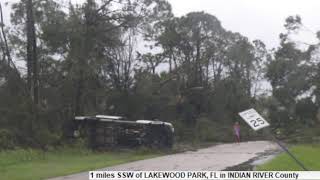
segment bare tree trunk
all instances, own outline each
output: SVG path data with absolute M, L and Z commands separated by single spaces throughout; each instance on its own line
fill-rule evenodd
M 4 24 L 3 15 L 1 3 L 0 4 L 0 18 L 1 22 L 0 23 L 2 36 L 3 38 L 4 48 L 3 46 L 4 53 L 6 56 L 8 61 L 7 62 L 7 63 L 9 66 L 12 61 L 9 49 L 7 40 L 6 35 L 4 29 Z
M 201 57 L 200 51 L 200 47 L 201 43 L 200 40 L 198 40 L 196 46 L 196 80 L 195 85 L 198 86 L 198 85 L 202 85 L 203 81 L 202 74 L 202 65 L 200 61 L 200 55 Z
M 92 11 L 91 7 L 94 3 L 94 1 L 92 0 L 87 0 L 85 10 L 85 18 L 84 31 L 83 38 L 81 44 L 82 57 L 81 55 L 79 58 L 79 71 L 76 88 L 75 107 L 75 115 L 83 115 L 84 111 L 84 103 L 85 105 L 84 99 L 85 79 L 85 69 L 87 64 L 86 62 L 89 57 L 89 26 L 91 26 L 92 17 L 91 15 Z
M 206 63 L 206 72 L 205 77 L 206 75 L 205 80 L 205 86 L 207 86 L 208 88 L 209 82 L 209 58 Z
M 39 85 L 38 80 L 38 70 L 37 49 L 35 30 L 35 25 L 33 11 L 33 5 L 32 0 L 28 0 L 26 1 L 27 21 L 26 27 L 27 31 L 27 58 L 28 78 L 28 87 L 30 91 L 30 95 L 32 100 L 33 100 L 34 121 L 38 121 L 38 114 L 39 94 L 38 89 Z M 31 128 L 33 131 L 33 122 L 31 122 Z
M 32 34 L 32 21 L 33 17 L 32 4 L 32 0 L 27 0 L 26 3 L 26 8 L 27 20 L 26 24 L 27 36 L 27 84 L 30 95 L 31 98 L 33 89 L 32 84 L 32 65 L 33 57 L 32 52 L 33 54 L 32 45 L 32 38 L 31 40 Z
M 83 97 L 83 71 L 81 68 L 79 71 L 79 76 L 77 82 L 76 90 L 75 105 L 75 115 L 82 115 L 83 113 L 83 99 L 82 101 Z
M 171 73 L 173 68 L 172 67 L 172 63 L 173 59 L 172 61 L 173 57 L 173 53 L 172 48 L 170 48 L 170 52 L 169 57 L 170 55 L 169 60 L 169 73 Z

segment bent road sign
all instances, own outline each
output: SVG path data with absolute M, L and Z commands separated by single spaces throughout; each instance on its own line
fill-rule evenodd
M 239 114 L 246 122 L 250 127 L 256 131 L 269 126 L 269 123 L 254 109 L 249 109 L 244 111 L 239 113 Z

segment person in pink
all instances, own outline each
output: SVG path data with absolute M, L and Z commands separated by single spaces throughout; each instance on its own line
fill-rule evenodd
M 233 127 L 234 132 L 235 136 L 235 139 L 237 143 L 240 143 L 240 126 L 239 122 L 235 122 L 234 126 Z

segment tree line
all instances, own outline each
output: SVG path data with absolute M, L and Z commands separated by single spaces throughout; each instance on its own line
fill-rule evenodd
M 319 75 L 318 44 L 310 44 L 294 41 L 292 35 L 306 28 L 303 24 L 299 16 L 289 16 L 285 22 L 286 32 L 280 34 L 280 46 L 272 51 L 267 49 L 264 43 L 260 40 L 251 41 L 243 35 L 225 29 L 214 15 L 203 12 L 192 12 L 180 17 L 174 16 L 170 4 L 164 0 L 87 0 L 82 4 L 64 4 L 51 0 L 22 0 L 12 5 L 11 26 L 5 26 L 1 9 L 0 64 L 0 148 L 11 148 L 17 146 L 45 147 L 64 144 L 72 133 L 74 116 L 104 114 L 125 116 L 129 119 L 159 119 L 173 123 L 176 127 L 178 140 L 225 141 L 232 140 L 231 125 L 240 118 L 236 113 L 250 107 L 255 107 L 270 119 L 273 129 L 289 134 L 303 128 L 314 127 L 318 124 L 319 94 Z M 272 87 L 272 94 L 265 93 L 266 88 L 263 82 L 269 82 Z M 318 38 L 320 33 L 314 33 Z

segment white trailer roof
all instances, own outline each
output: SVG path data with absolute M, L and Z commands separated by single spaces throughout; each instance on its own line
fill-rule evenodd
M 96 115 L 96 118 L 109 119 L 113 119 L 118 120 L 123 119 L 125 118 L 120 116 L 116 116 L 102 115 Z
M 119 116 L 100 115 L 95 115 L 97 116 L 77 116 L 76 115 L 75 120 L 83 120 L 93 118 L 97 118 L 103 121 L 107 121 L 118 120 L 122 120 L 126 118 Z

